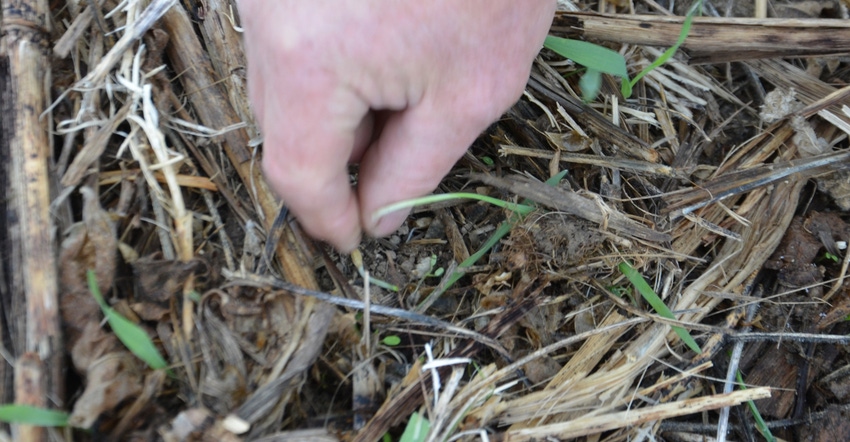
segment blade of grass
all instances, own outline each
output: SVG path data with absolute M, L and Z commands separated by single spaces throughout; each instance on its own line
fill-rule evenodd
M 583 100 L 587 102 L 593 100 L 600 90 L 602 81 L 601 74 L 605 73 L 621 77 L 625 88 L 628 83 L 628 74 L 624 57 L 620 54 L 605 47 L 583 41 L 567 39 L 548 35 L 543 46 L 587 68 L 586 72 L 582 76 L 579 82 Z
M 443 284 L 441 288 L 433 292 L 420 303 L 420 305 L 426 305 L 434 299 L 437 299 L 455 283 L 465 275 L 465 269 L 471 267 L 505 236 L 509 233 L 512 228 L 523 219 L 524 214 L 513 213 L 507 220 L 500 224 L 478 251 L 474 253 L 458 265 L 454 272 L 448 278 L 446 284 Z M 566 175 L 568 171 L 564 170 L 549 179 L 545 182 L 547 185 L 554 186 L 558 184 Z M 521 204 L 526 205 L 533 204 L 527 200 L 523 200 Z
M 417 412 L 413 412 L 410 417 L 404 432 L 399 440 L 401 442 L 421 442 L 426 440 L 430 429 L 430 423 L 427 418 L 422 416 Z
M 350 257 L 357 270 L 360 275 L 365 281 L 366 277 L 363 265 L 362 254 L 357 248 L 351 252 Z M 399 292 L 400 288 L 393 284 L 387 282 L 370 276 L 369 281 L 370 284 L 395 292 Z
M 650 72 L 667 62 L 676 52 L 686 39 L 690 31 L 693 19 L 696 14 L 702 10 L 702 0 L 698 0 L 688 12 L 683 23 L 682 29 L 676 43 L 665 51 L 661 56 L 635 76 L 633 79 L 628 82 L 628 89 L 625 88 L 627 84 L 624 80 L 622 94 L 627 98 L 631 95 L 631 91 L 638 81 Z
M 125 318 L 112 308 L 106 304 L 99 289 L 94 272 L 90 270 L 87 273 L 87 278 L 90 290 L 93 296 L 101 308 L 110 326 L 115 334 L 125 347 L 147 364 L 150 367 L 154 369 L 165 369 L 168 364 L 159 352 L 149 336 L 143 329 L 131 321 Z
M 15 424 L 23 424 L 47 427 L 62 427 L 67 426 L 69 416 L 66 412 L 41 408 L 33 406 L 25 405 L 10 404 L 0 406 L 0 421 Z
M 660 297 L 652 289 L 639 272 L 638 272 L 626 262 L 622 262 L 618 267 L 620 271 L 624 274 L 641 295 L 650 305 L 658 315 L 668 319 L 676 320 L 676 318 Z M 671 326 L 673 330 L 692 351 L 699 354 L 701 350 L 699 346 L 686 329 L 679 326 Z
M 544 42 L 544 46 L 558 54 L 592 70 L 621 77 L 628 77 L 625 60 L 623 56 L 617 52 L 599 45 L 578 40 L 567 39 L 553 36 L 547 36 Z
M 775 442 L 776 440 L 770 431 L 766 423 L 755 405 L 754 401 L 750 400 L 747 403 L 753 415 L 756 422 L 756 428 L 768 442 Z M 739 369 L 736 373 L 738 383 L 741 390 L 747 390 L 740 371 Z
M 512 203 L 488 196 L 472 193 L 459 192 L 453 193 L 431 195 L 401 201 L 378 209 L 373 215 L 376 219 L 395 211 L 410 208 L 415 206 L 458 199 L 471 199 L 485 202 L 522 214 L 530 213 L 534 208 L 528 205 Z

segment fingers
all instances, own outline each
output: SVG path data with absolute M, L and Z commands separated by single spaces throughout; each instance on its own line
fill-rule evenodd
M 389 214 L 380 219 L 373 218 L 375 211 L 389 204 L 427 194 L 435 188 L 481 131 L 486 128 L 486 122 L 459 121 L 450 116 L 451 112 L 439 111 L 427 103 L 422 103 L 416 107 L 394 114 L 387 119 L 380 137 L 366 152 L 361 163 L 358 184 L 358 192 L 361 210 L 361 221 L 365 231 L 373 236 L 385 236 L 390 234 L 403 222 L 409 211 L 400 211 Z
M 263 169 L 267 180 L 296 216 L 300 224 L 311 236 L 328 242 L 342 252 L 353 250 L 359 243 L 361 231 L 359 205 L 349 180 L 348 161 L 359 138 L 368 137 L 368 127 L 360 124 L 369 109 L 357 97 L 342 90 L 335 90 L 320 80 L 309 85 L 293 80 L 279 86 L 288 90 L 276 90 L 274 95 L 265 97 L 265 108 L 257 115 L 263 115 L 264 143 Z

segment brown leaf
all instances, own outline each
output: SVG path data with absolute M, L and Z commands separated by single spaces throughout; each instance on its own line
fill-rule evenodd
M 137 296 L 140 300 L 145 300 L 159 302 L 167 301 L 180 292 L 188 277 L 204 266 L 201 260 L 194 260 L 186 262 L 182 261 L 161 259 L 161 254 L 156 254 L 144 257 L 133 263 L 133 269 L 139 285 Z

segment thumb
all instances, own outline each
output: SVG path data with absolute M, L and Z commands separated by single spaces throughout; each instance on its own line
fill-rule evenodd
M 421 103 L 416 106 L 390 116 L 382 130 L 380 138 L 366 152 L 361 162 L 358 184 L 358 193 L 361 211 L 361 222 L 365 231 L 374 236 L 385 236 L 397 229 L 407 216 L 410 210 L 400 210 L 376 219 L 375 212 L 379 209 L 393 203 L 427 194 L 433 191 L 478 135 L 490 122 L 483 119 L 477 123 L 468 119 L 454 118 L 447 112 L 439 112 L 429 104 Z

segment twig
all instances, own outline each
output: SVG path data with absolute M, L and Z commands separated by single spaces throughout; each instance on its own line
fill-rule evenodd
M 723 393 L 731 393 L 735 387 L 738 369 L 744 346 L 744 341 L 737 341 L 734 346 L 730 358 L 723 390 Z M 721 409 L 717 429 L 717 442 L 725 442 L 728 431 L 728 422 L 730 407 L 725 407 Z M 746 319 L 747 323 L 751 322 L 760 304 L 754 303 L 747 306 L 746 313 Z M 743 328 L 743 332 L 748 332 L 751 326 L 748 325 Z M 761 288 L 759 285 L 759 290 L 761 293 Z
M 366 305 L 363 301 L 335 296 L 324 292 L 308 289 L 271 276 L 249 275 L 237 275 L 222 268 L 222 274 L 231 281 L 229 285 L 237 285 L 257 287 L 270 287 L 309 297 L 338 306 L 362 310 L 366 309 Z M 369 307 L 370 313 L 393 317 L 427 326 L 445 330 L 452 333 L 472 339 L 491 348 L 509 359 L 509 354 L 500 343 L 493 339 L 478 333 L 429 316 L 415 313 L 402 309 L 373 304 Z
M 787 340 L 799 342 L 827 344 L 850 344 L 850 336 L 836 335 L 811 334 L 807 333 L 770 333 L 753 332 L 747 333 L 730 334 L 728 338 L 732 341 L 739 342 L 778 341 Z

